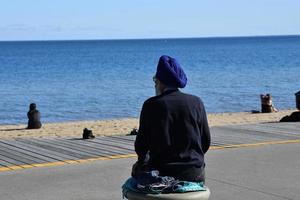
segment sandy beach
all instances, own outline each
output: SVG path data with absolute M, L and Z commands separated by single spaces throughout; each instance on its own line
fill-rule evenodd
M 59 123 L 43 123 L 43 127 L 40 129 L 30 130 L 26 130 L 26 124 L 14 125 L 0 125 L 0 138 L 37 137 L 41 138 L 50 137 L 68 137 L 81 138 L 83 129 L 86 128 L 91 129 L 96 137 L 103 135 L 125 135 L 130 133 L 133 128 L 138 128 L 139 124 L 138 118 L 127 118 L 125 119 L 116 119 L 108 120 L 88 121 L 67 122 Z M 232 113 L 226 113 L 208 114 L 208 118 L 210 127 L 216 126 L 248 124 L 270 122 L 278 122 L 283 116 L 288 115 L 296 110 L 283 110 L 276 113 L 252 113 L 248 112 Z

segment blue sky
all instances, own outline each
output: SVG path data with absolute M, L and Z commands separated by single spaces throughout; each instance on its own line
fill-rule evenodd
M 0 0 L 0 40 L 49 40 L 72 39 L 121 39 L 144 38 L 163 38 L 196 37 L 235 36 L 276 35 L 293 35 L 300 34 L 300 0 L 84 0 Z

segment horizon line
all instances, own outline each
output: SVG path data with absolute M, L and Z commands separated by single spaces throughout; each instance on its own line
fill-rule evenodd
M 282 34 L 278 35 L 249 35 L 229 36 L 217 36 L 189 37 L 159 37 L 153 38 L 149 37 L 143 38 L 105 38 L 99 39 L 101 38 L 95 39 L 47 39 L 41 39 L 15 40 L 0 40 L 0 42 L 45 42 L 50 41 L 48 42 L 54 41 L 52 42 L 67 41 L 115 41 L 134 40 L 167 40 L 186 39 L 220 39 L 225 38 L 223 39 L 229 38 L 227 39 L 234 38 L 248 38 L 263 37 L 267 38 L 268 37 L 300 37 L 300 34 L 289 34 L 287 35 Z

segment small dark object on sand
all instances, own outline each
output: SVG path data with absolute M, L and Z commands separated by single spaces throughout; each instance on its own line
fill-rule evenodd
M 130 133 L 130 135 L 137 135 L 138 131 L 138 129 L 134 128 Z
M 93 131 L 86 128 L 84 129 L 83 130 L 83 139 L 94 139 L 95 137 L 92 132 Z
M 256 110 L 251 110 L 252 115 L 253 114 L 260 113 L 260 111 Z
M 279 121 L 282 122 L 300 122 L 300 111 L 295 111 L 297 112 L 294 112 L 290 115 L 285 116 Z

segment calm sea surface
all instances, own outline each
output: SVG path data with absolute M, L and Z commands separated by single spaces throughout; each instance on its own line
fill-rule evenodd
M 8 124 L 27 123 L 27 115 L 28 107 L 31 102 L 36 102 L 42 115 L 42 122 L 50 122 L 138 117 L 144 100 L 154 95 L 152 77 L 155 72 L 158 59 L 163 54 L 169 55 L 178 59 L 188 76 L 188 86 L 182 91 L 200 96 L 203 100 L 208 112 L 232 112 L 256 110 L 260 110 L 260 93 L 271 93 L 276 107 L 280 109 L 295 108 L 295 97 L 294 93 L 300 90 L 300 36 L 286 36 L 284 37 L 259 37 L 225 38 L 180 39 L 90 41 L 53 41 L 31 42 L 0 42 L 0 124 Z

